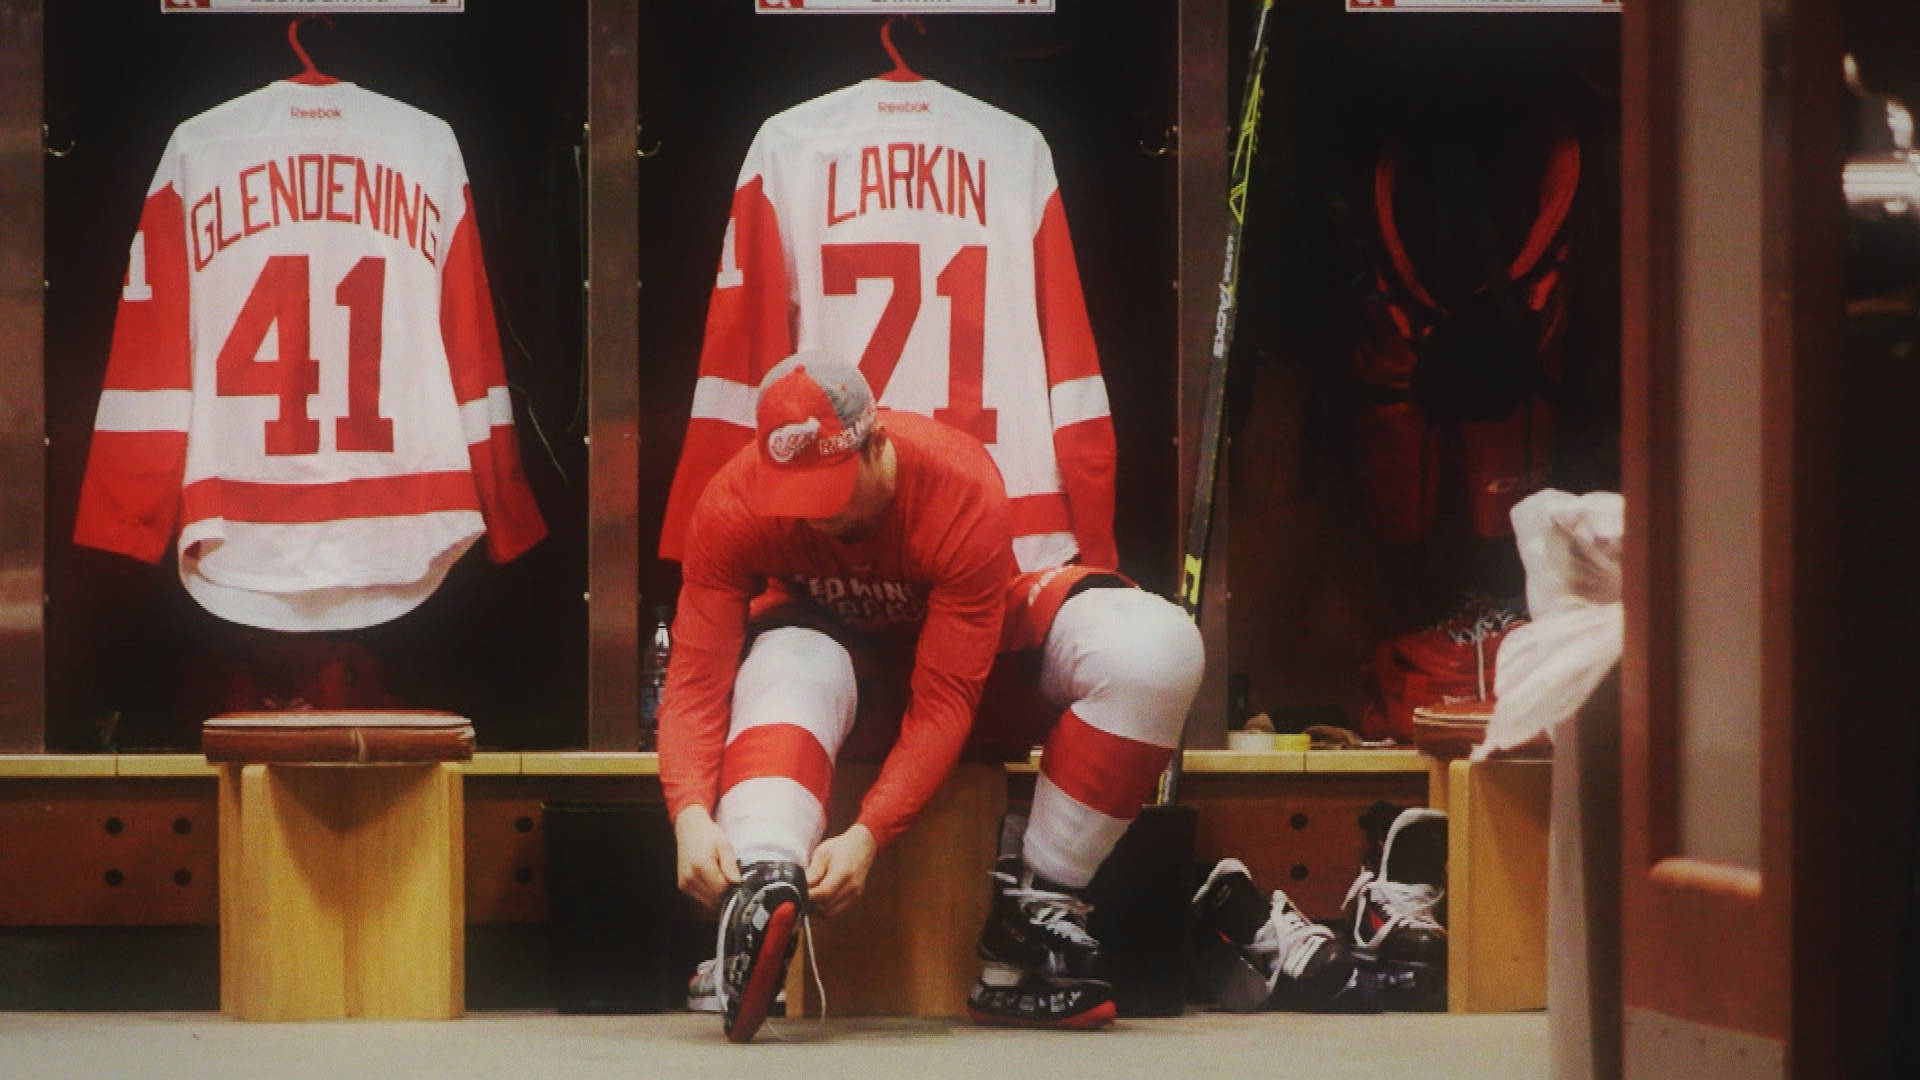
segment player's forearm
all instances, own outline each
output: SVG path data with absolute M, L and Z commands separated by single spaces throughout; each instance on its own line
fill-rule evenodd
M 907 828 L 947 778 L 965 745 L 998 641 L 998 618 L 966 619 L 951 613 L 930 618 L 919 643 L 911 685 L 911 704 L 902 720 L 900 735 L 884 762 L 878 778 L 863 802 L 858 821 L 867 826 L 882 847 Z
M 697 805 L 712 808 L 717 804 L 720 773 L 728 725 L 733 671 L 738 665 L 731 653 L 698 649 L 683 644 L 676 647 L 669 670 L 659 722 L 658 737 L 661 781 L 670 816 L 678 816 L 686 807 Z
M 884 848 L 910 826 L 948 777 L 959 758 L 969 733 L 978 691 L 957 710 L 954 706 L 922 708 L 917 685 L 914 705 L 903 718 L 901 734 L 882 765 L 880 774 L 864 799 L 856 822 L 871 831 L 879 847 Z

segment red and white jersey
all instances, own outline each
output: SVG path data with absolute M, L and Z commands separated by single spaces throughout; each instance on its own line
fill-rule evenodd
M 661 556 L 679 560 L 695 502 L 711 477 L 754 433 L 754 392 L 765 372 L 796 350 L 821 350 L 856 359 L 883 406 L 934 417 L 985 443 L 1003 477 L 1013 510 L 1014 552 L 1022 570 L 1059 565 L 1071 560 L 1112 568 L 1115 446 L 1109 408 L 1048 147 L 1033 125 L 936 82 L 872 80 L 822 96 L 768 119 L 754 140 L 740 175 L 710 306 L 691 419 L 669 502 Z
M 378 624 L 417 607 L 483 530 L 495 561 L 511 560 L 546 534 L 523 474 L 464 165 L 450 127 L 424 112 L 350 84 L 278 82 L 212 109 L 176 128 L 150 187 L 131 251 L 78 512 L 75 542 L 157 563 L 177 528 L 180 574 L 200 605 L 229 621 L 279 630 L 334 630 Z

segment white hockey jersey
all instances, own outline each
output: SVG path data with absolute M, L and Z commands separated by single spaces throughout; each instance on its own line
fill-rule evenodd
M 79 506 L 75 542 L 157 563 L 178 528 L 179 571 L 188 591 L 208 611 L 236 623 L 290 631 L 348 629 L 387 621 L 416 607 L 484 530 L 495 561 L 511 560 L 546 534 L 523 473 L 463 160 L 449 126 L 422 111 L 347 83 L 277 82 L 212 109 L 177 127 L 154 176 L 132 246 Z
M 1117 562 L 1112 533 L 1115 447 L 1110 412 L 1048 147 L 1033 125 L 934 81 L 873 79 L 823 96 L 771 117 L 760 129 L 740 173 L 709 311 L 690 424 L 671 493 L 661 545 L 662 557 L 678 559 L 694 503 L 714 472 L 753 437 L 755 388 L 766 371 L 796 350 L 823 350 L 858 360 L 882 405 L 947 421 L 984 442 L 1001 472 L 1014 510 L 1015 556 L 1024 570 L 1073 560 L 1110 568 Z

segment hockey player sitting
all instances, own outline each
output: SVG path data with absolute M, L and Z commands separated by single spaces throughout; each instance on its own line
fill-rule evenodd
M 979 1022 L 1066 1028 L 1097 1028 L 1115 1015 L 1100 944 L 1088 934 L 1082 891 L 1148 797 L 1175 747 L 1203 668 L 1199 634 L 1178 608 L 1104 569 L 1072 566 L 1019 574 L 1010 547 L 1010 509 L 999 474 L 983 446 L 966 434 L 915 414 L 879 410 L 858 369 L 832 356 L 801 353 L 773 368 L 759 387 L 755 443 L 733 457 L 701 495 L 688 530 L 672 657 L 660 725 L 661 776 L 676 829 L 680 888 L 722 912 L 715 971 L 727 1037 L 750 1041 L 782 985 L 802 919 L 844 911 L 861 893 L 878 850 L 902 833 L 939 788 L 969 742 L 1021 714 L 998 703 L 1023 697 L 1040 706 L 1036 728 L 1011 733 L 1022 747 L 1046 740 L 1029 826 L 1015 854 L 1003 855 L 991 878 L 996 897 L 978 949 L 985 968 L 968 1001 Z M 868 748 L 884 755 L 878 777 L 848 830 L 825 839 L 825 803 L 836 758 Z M 972 729 L 983 691 L 992 703 Z

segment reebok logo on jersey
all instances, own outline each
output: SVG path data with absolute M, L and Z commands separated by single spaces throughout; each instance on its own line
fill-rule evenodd
M 810 418 L 803 422 L 786 425 L 777 429 L 768 436 L 767 444 L 768 454 L 776 464 L 786 464 L 816 440 L 821 425 L 818 419 Z
M 930 103 L 925 101 L 903 102 L 889 102 L 883 101 L 878 103 L 878 111 L 882 113 L 925 113 L 930 111 Z
M 305 108 L 293 105 L 289 110 L 291 116 L 297 119 L 342 119 L 341 111 L 338 107 L 328 106 Z

